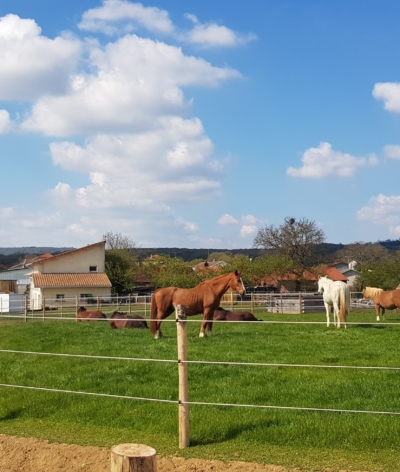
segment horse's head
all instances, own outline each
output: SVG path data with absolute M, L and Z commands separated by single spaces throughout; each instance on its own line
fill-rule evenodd
M 244 295 L 246 290 L 245 289 L 241 276 L 241 272 L 237 270 L 233 273 L 233 274 L 230 285 L 230 287 L 241 295 Z
M 77 313 L 83 312 L 86 311 L 86 308 L 81 306 L 77 311 Z
M 325 283 L 327 279 L 327 277 L 326 276 L 322 277 L 320 276 L 318 280 L 318 292 L 321 293 L 322 293 L 325 287 Z

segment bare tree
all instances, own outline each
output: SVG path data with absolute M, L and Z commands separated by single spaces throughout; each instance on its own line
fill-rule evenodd
M 121 249 L 127 251 L 131 255 L 132 255 L 137 246 L 136 244 L 130 237 L 122 235 L 121 233 L 107 232 L 103 234 L 103 239 L 106 243 L 105 250 L 112 250 Z
M 317 247 L 325 241 L 325 235 L 323 231 L 317 227 L 316 223 L 305 218 L 297 219 L 290 217 L 286 217 L 283 224 L 279 226 L 271 225 L 259 229 L 252 246 L 272 251 L 278 255 L 288 257 L 293 263 L 294 268 L 292 271 L 299 280 L 302 277 L 304 270 L 309 268 L 316 262 L 314 258 Z
M 391 256 L 389 250 L 378 243 L 371 243 L 355 242 L 344 246 L 346 247 L 338 251 L 335 255 L 336 258 L 338 258 L 350 261 L 356 261 L 359 265 L 368 264 L 374 264 L 382 262 L 386 262 Z

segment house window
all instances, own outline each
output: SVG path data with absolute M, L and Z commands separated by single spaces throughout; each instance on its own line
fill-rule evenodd
M 64 299 L 65 297 L 65 295 L 63 294 L 56 294 L 56 299 L 59 300 Z
M 80 298 L 84 299 L 87 298 L 91 298 L 93 297 L 92 294 L 80 294 Z
M 89 272 L 97 272 L 97 266 L 90 266 L 89 268 Z

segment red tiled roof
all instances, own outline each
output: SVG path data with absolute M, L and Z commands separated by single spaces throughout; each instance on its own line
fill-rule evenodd
M 33 282 L 35 287 L 43 287 L 41 288 L 50 287 L 111 287 L 111 283 L 106 274 L 104 273 L 87 273 L 75 274 L 71 273 L 67 274 L 46 274 L 36 273 L 32 275 Z
M 315 273 L 305 270 L 303 273 L 303 279 L 317 282 L 320 275 L 326 276 L 330 279 L 334 281 L 340 281 L 347 282 L 348 278 L 337 269 L 334 267 L 324 266 Z M 272 275 L 268 277 L 264 277 L 260 280 L 269 285 L 273 285 L 277 286 L 279 280 L 280 282 L 297 280 L 295 274 L 291 273 L 288 273 L 283 275 Z

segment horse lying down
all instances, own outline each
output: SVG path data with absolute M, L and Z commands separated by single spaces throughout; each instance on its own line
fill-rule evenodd
M 141 316 L 137 314 L 131 314 L 123 313 L 116 311 L 114 311 L 109 320 L 109 324 L 112 329 L 133 328 L 144 329 L 148 329 L 147 321 Z
M 87 311 L 85 307 L 81 307 L 77 310 L 76 317 L 76 321 L 82 321 L 80 322 L 91 321 L 102 321 L 107 320 L 107 318 L 105 314 L 100 311 Z
M 228 311 L 222 308 L 223 307 L 218 307 L 214 312 L 213 319 L 216 321 L 262 321 L 264 320 L 257 319 L 252 313 L 248 312 L 232 311 Z

